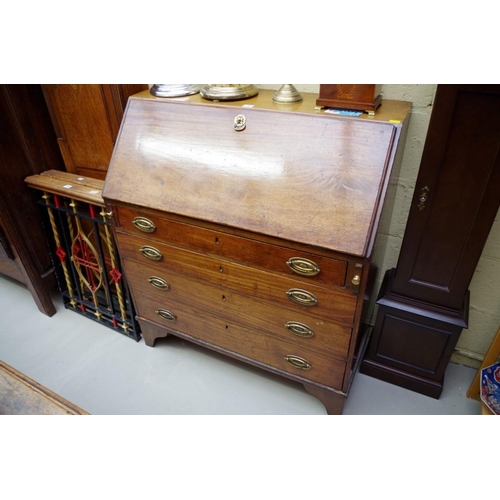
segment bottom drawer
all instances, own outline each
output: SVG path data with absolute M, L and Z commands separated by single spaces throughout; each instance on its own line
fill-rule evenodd
M 143 318 L 165 327 L 174 332 L 183 333 L 207 343 L 251 359 L 287 373 L 301 377 L 310 381 L 319 383 L 337 390 L 341 390 L 346 364 L 327 355 L 323 355 L 309 349 L 295 346 L 283 340 L 276 339 L 262 332 L 256 331 L 220 318 L 208 316 L 199 316 L 195 310 L 184 304 L 177 304 L 175 310 L 169 311 L 162 309 L 161 304 L 150 301 L 140 307 L 139 313 Z

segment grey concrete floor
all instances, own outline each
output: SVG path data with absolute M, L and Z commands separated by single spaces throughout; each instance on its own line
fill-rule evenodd
M 326 414 L 323 405 L 305 391 L 301 385 L 233 360 L 171 336 L 157 341 L 154 348 L 146 346 L 142 339 L 137 342 L 65 308 L 59 295 L 52 296 L 58 312 L 51 319 L 39 312 L 28 290 L 14 281 L 0 277 L 0 359 L 90 413 L 96 415 L 303 415 Z M 447 370 L 443 394 L 439 401 L 358 373 L 355 377 L 349 397 L 344 405 L 344 415 L 469 415 L 480 414 L 479 402 L 466 398 L 466 392 L 475 374 L 475 369 L 451 363 Z

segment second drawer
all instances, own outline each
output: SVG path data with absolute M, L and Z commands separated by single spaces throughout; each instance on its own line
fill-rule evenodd
M 141 265 L 153 265 L 156 273 L 167 273 L 172 272 L 223 287 L 247 295 L 276 303 L 296 311 L 323 317 L 328 320 L 334 318 L 335 322 L 348 326 L 353 324 L 357 304 L 356 297 L 351 291 L 325 288 L 314 285 L 306 286 L 294 279 L 266 272 L 246 266 L 210 257 L 194 252 L 163 244 L 156 244 L 154 249 L 159 255 L 158 260 L 154 261 L 145 256 L 143 250 L 150 247 L 145 240 L 117 233 L 118 242 L 122 256 Z

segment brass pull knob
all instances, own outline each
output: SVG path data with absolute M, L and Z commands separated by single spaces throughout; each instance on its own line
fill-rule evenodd
M 165 309 L 161 308 L 158 308 L 156 312 L 160 317 L 168 321 L 173 322 L 176 320 L 176 316 L 171 312 Z
M 144 217 L 135 217 L 132 222 L 134 226 L 138 229 L 143 232 L 150 233 L 154 232 L 156 229 L 156 225 L 150 220 Z
M 245 116 L 240 114 L 236 116 L 234 120 L 233 127 L 235 131 L 241 131 L 245 129 L 246 127 L 246 120 Z
M 315 306 L 318 302 L 317 298 L 311 293 L 305 290 L 293 288 L 287 291 L 286 293 L 291 300 L 298 304 L 306 306 Z
M 291 321 L 285 324 L 286 329 L 293 334 L 303 338 L 309 338 L 314 336 L 314 332 L 311 328 L 304 324 L 299 322 Z
M 106 212 L 106 211 L 103 207 L 103 209 L 100 213 L 100 215 L 104 218 L 109 220 L 111 219 L 113 215 L 113 211 Z
M 296 257 L 291 257 L 287 262 L 287 264 L 291 270 L 297 274 L 310 277 L 315 276 L 320 273 L 320 268 L 312 261 L 308 259 Z
M 160 261 L 163 257 L 160 251 L 153 247 L 147 245 L 140 248 L 140 253 L 141 251 L 142 255 L 151 260 L 158 261 Z
M 290 364 L 296 368 L 307 371 L 311 369 L 312 365 L 306 360 L 300 357 L 293 355 L 287 355 L 286 357 L 285 355 L 285 360 Z
M 168 290 L 169 288 L 169 284 L 163 279 L 159 277 L 156 276 L 152 276 L 148 278 L 148 282 L 154 287 L 161 290 Z
M 353 285 L 358 286 L 359 286 L 361 281 L 361 277 L 359 275 L 355 275 L 352 279 L 351 281 Z

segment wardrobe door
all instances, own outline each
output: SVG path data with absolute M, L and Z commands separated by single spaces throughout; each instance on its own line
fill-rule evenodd
M 44 84 L 43 89 L 57 134 L 59 145 L 68 172 L 103 180 L 107 171 L 127 101 L 129 96 L 148 88 L 145 84 L 132 85 L 118 84 Z
M 48 315 L 54 314 L 55 310 L 50 295 L 50 290 L 56 282 L 48 247 L 42 225 L 42 221 L 35 197 L 24 181 L 27 176 L 40 173 L 48 169 L 63 170 L 64 164 L 58 147 L 54 130 L 40 85 L 0 85 L 0 261 L 0 273 L 24 284 L 29 288 L 40 311 Z

